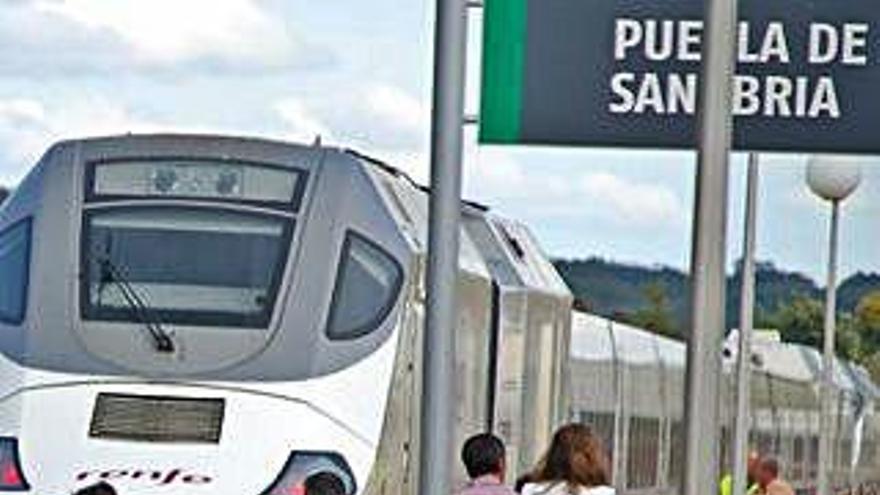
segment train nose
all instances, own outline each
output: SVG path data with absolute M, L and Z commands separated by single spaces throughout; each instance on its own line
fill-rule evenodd
M 283 493 L 297 493 L 306 478 L 314 473 L 327 473 L 351 495 L 364 481 L 372 463 L 373 448 L 354 431 L 323 412 L 319 406 L 289 398 L 280 398 L 246 392 L 213 392 L 208 388 L 152 385 L 131 386 L 77 385 L 25 392 L 20 397 L 23 414 L 18 436 L 21 466 L 33 494 L 65 494 L 83 486 L 105 481 L 117 488 L 120 493 L 272 495 Z

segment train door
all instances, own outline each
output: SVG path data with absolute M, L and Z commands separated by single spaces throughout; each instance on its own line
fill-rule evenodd
M 468 223 L 468 230 L 479 248 L 494 282 L 492 344 L 496 358 L 493 369 L 494 385 L 490 401 L 494 409 L 490 423 L 507 444 L 509 472 L 513 477 L 532 467 L 549 441 L 552 431 L 562 420 L 567 409 L 563 401 L 567 363 L 571 300 L 570 293 L 524 229 L 489 216 L 473 216 Z

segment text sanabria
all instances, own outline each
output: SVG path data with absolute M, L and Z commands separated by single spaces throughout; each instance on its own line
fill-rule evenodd
M 869 25 L 864 23 L 845 23 L 837 25 L 819 22 L 799 27 L 807 31 L 791 38 L 801 40 L 807 46 L 793 51 L 784 22 L 767 22 L 760 29 L 741 21 L 738 25 L 736 59 L 740 69 L 756 64 L 764 64 L 777 70 L 764 70 L 757 74 L 736 73 L 733 80 L 732 109 L 735 116 L 755 116 L 801 118 L 840 118 L 839 90 L 827 68 L 836 64 L 847 66 L 865 66 L 868 62 L 868 41 Z M 629 60 L 640 60 L 649 70 L 641 71 L 621 70 L 611 75 L 608 109 L 613 114 L 693 114 L 696 108 L 698 89 L 700 53 L 703 29 L 702 20 L 638 19 L 620 18 L 615 20 L 614 59 L 616 64 L 626 65 Z M 810 74 L 794 74 L 785 67 L 793 64 L 793 53 L 801 54 L 806 60 L 797 61 L 797 66 L 813 66 L 820 70 L 810 70 Z M 664 64 L 675 63 L 675 67 L 693 67 L 693 70 L 676 71 L 664 70 Z

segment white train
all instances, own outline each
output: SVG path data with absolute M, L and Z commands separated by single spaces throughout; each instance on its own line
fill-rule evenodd
M 349 493 L 412 493 L 420 400 L 419 359 L 424 300 L 423 273 L 428 195 L 395 170 L 352 152 L 247 139 L 183 136 L 126 136 L 59 143 L 49 150 L 0 211 L 0 463 L 0 490 L 29 490 L 39 494 L 67 493 L 76 487 L 106 479 L 125 493 L 296 494 L 308 474 L 329 471 Z M 571 295 L 523 226 L 492 216 L 477 205 L 466 205 L 462 252 L 456 439 L 494 425 L 510 438 L 512 455 L 531 461 L 566 411 L 555 399 L 561 396 L 565 353 Z
M 419 399 L 428 192 L 386 165 L 350 151 L 241 138 L 155 135 L 110 137 L 63 142 L 51 148 L 0 210 L 0 490 L 59 495 L 104 479 L 123 493 L 271 495 L 306 493 L 305 479 L 325 472 L 343 494 L 415 494 Z M 607 437 L 615 462 L 615 482 L 623 491 L 673 490 L 680 449 L 673 443 L 680 420 L 681 346 L 642 335 L 664 357 L 658 361 L 601 354 L 603 335 L 616 335 L 613 323 L 572 313 L 568 289 L 523 225 L 495 216 L 477 204 L 463 204 L 457 344 L 456 442 L 477 431 L 494 430 L 506 438 L 513 475 L 532 465 L 557 424 L 575 416 L 591 423 Z M 783 406 L 815 407 L 815 373 L 807 374 L 790 395 L 767 394 Z M 865 400 L 857 411 L 873 411 L 874 390 L 861 383 L 851 390 Z M 874 455 L 873 437 L 859 435 L 860 460 Z M 840 421 L 866 422 L 847 408 Z M 772 447 L 784 453 L 782 439 Z
M 612 451 L 614 484 L 623 493 L 676 494 L 681 480 L 684 453 L 682 421 L 686 350 L 684 344 L 640 329 L 591 315 L 576 312 L 573 317 L 571 368 L 573 417 L 592 426 Z M 750 449 L 779 459 L 785 476 L 800 495 L 815 493 L 818 456 L 819 412 L 819 385 L 821 378 L 821 357 L 814 348 L 780 342 L 773 332 L 756 336 L 752 348 Z M 833 468 L 832 482 L 835 493 L 876 493 L 880 479 L 880 461 L 877 442 L 880 438 L 880 417 L 875 413 L 880 392 L 862 367 L 839 360 L 835 368 L 836 398 L 834 411 Z M 734 359 L 737 346 L 734 338 L 723 349 L 725 372 L 720 401 L 723 426 L 719 441 L 719 473 L 731 473 L 731 436 L 735 400 Z

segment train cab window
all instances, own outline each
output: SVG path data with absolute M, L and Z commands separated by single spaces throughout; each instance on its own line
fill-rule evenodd
M 327 335 L 331 340 L 351 340 L 368 334 L 379 326 L 391 310 L 399 292 L 402 283 L 403 271 L 400 265 L 390 254 L 360 235 L 349 231 L 344 242 L 328 320 Z
M 294 222 L 284 217 L 214 208 L 166 206 L 131 206 L 94 209 L 86 214 L 83 245 L 83 318 L 95 320 L 128 321 L 134 317 L 132 303 L 126 293 L 137 292 L 152 313 L 163 322 L 198 326 L 268 328 Z
M 0 233 L 0 322 L 15 324 L 20 324 L 25 317 L 29 276 L 30 248 L 31 240 L 31 220 L 24 220 Z

